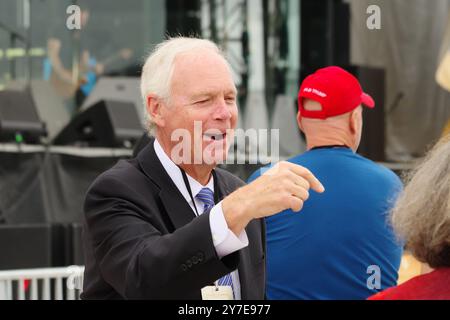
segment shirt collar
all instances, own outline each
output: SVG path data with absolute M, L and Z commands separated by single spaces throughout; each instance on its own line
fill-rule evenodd
M 180 169 L 170 158 L 165 152 L 160 144 L 156 138 L 154 144 L 154 148 L 157 156 L 166 171 L 172 180 L 188 203 L 192 202 L 188 191 L 185 185 Z M 189 182 L 193 197 L 195 198 L 198 193 L 205 187 L 209 188 L 214 193 L 214 179 L 212 174 L 207 186 L 200 185 L 200 183 L 186 173 Z
M 196 180 L 187 174 L 187 176 L 191 189 L 194 199 L 200 191 L 204 188 L 209 188 L 214 194 L 214 183 L 213 179 L 214 179 L 212 175 L 207 185 L 205 186 L 202 185 Z

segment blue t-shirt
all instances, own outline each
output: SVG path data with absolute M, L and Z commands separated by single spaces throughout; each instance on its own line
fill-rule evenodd
M 325 191 L 322 195 L 310 190 L 310 196 L 299 213 L 288 210 L 273 216 L 266 218 L 267 232 L 267 280 L 266 293 L 268 299 L 365 299 L 373 294 L 392 286 L 396 285 L 402 252 L 402 247 L 396 238 L 387 220 L 389 212 L 402 188 L 401 180 L 391 171 L 357 154 L 347 148 L 325 148 L 312 150 L 287 161 L 307 167 L 325 186 Z M 249 182 L 255 179 L 268 167 L 257 171 L 249 178 Z
M 86 79 L 86 83 L 80 86 L 80 90 L 82 91 L 85 96 L 88 96 L 92 91 L 95 86 L 97 79 L 97 75 L 94 71 L 90 70 L 83 75 Z M 51 62 L 49 58 L 46 58 L 43 63 L 43 79 L 49 82 L 53 71 L 53 67 Z M 91 70 L 92 69 L 96 66 L 97 62 L 95 58 L 90 57 L 88 62 L 88 66 Z

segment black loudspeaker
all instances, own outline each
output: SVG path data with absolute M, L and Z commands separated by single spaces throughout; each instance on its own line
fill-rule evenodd
M 40 119 L 30 91 L 28 90 L 23 91 L 5 90 L 0 92 L 0 142 L 15 142 L 40 143 L 40 138 L 47 135 L 45 124 Z
M 301 59 L 301 80 L 318 69 L 330 65 L 348 65 L 350 62 L 350 6 L 342 0 L 301 0 L 301 26 L 300 39 L 302 48 Z
M 45 123 L 47 134 L 46 140 L 50 141 L 54 139 L 57 134 L 69 123 L 71 116 L 69 109 L 64 103 L 63 99 L 58 95 L 50 82 L 45 80 L 32 80 L 29 84 L 22 80 L 9 82 L 6 89 L 17 90 L 25 90 L 29 86 L 35 106 L 41 120 Z
M 138 139 L 141 137 L 143 129 L 136 109 L 133 103 L 114 101 L 102 100 L 80 113 L 71 121 L 67 127 L 63 129 L 53 141 L 53 145 L 72 145 L 96 147 L 127 148 L 132 148 Z
M 359 66 L 342 66 L 348 71 L 358 78 L 363 89 L 367 93 L 372 96 L 376 104 L 374 109 L 363 108 L 363 128 L 360 146 L 357 152 L 374 161 L 385 161 L 385 69 Z
M 0 225 L 0 270 L 17 269 L 40 268 L 63 266 L 65 265 L 64 240 L 64 231 L 62 227 L 58 225 Z

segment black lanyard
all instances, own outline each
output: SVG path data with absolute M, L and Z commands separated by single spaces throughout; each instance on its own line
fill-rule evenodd
M 180 171 L 181 171 L 184 183 L 189 194 L 194 207 L 197 218 L 199 215 L 199 213 L 195 202 L 187 175 L 184 170 L 180 167 L 179 166 Z M 212 174 L 214 181 L 214 203 L 216 204 L 219 202 L 217 190 L 218 190 L 217 185 L 217 178 L 215 170 L 212 170 Z

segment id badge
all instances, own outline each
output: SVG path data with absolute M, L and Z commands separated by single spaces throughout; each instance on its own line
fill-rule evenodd
M 202 299 L 205 300 L 234 300 L 233 298 L 233 294 L 232 287 L 230 286 L 207 286 L 201 289 Z

